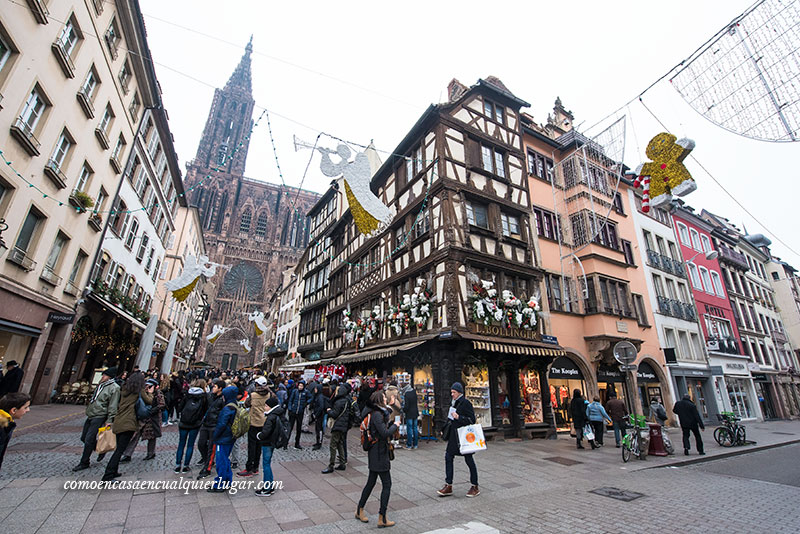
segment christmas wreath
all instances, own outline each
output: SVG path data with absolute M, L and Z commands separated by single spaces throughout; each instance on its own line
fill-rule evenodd
M 499 299 L 493 281 L 477 280 L 472 282 L 472 294 L 470 298 L 470 305 L 472 312 L 472 320 L 477 323 L 482 323 L 486 325 L 499 324 L 507 328 L 516 327 L 531 329 L 537 325 L 537 316 L 540 309 L 538 299 L 531 297 L 526 303 L 516 297 L 510 290 L 504 290 Z
M 363 348 L 367 341 L 377 338 L 380 332 L 381 323 L 383 322 L 383 318 L 380 313 L 380 309 L 377 305 L 370 313 L 368 318 L 357 317 L 353 319 L 351 310 L 347 309 L 343 311 L 343 317 L 344 339 L 346 343 L 356 342 L 359 348 Z
M 418 284 L 414 289 L 412 294 L 404 294 L 402 300 L 398 306 L 390 306 L 387 315 L 387 322 L 390 331 L 398 335 L 409 332 L 412 327 L 416 327 L 417 331 L 427 329 L 433 306 L 437 299 L 427 287 L 423 279 L 418 279 Z

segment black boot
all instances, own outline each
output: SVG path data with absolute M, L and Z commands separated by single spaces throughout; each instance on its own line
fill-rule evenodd
M 327 469 L 321 470 L 322 474 L 329 474 L 334 472 L 334 468 L 332 464 L 325 468 Z

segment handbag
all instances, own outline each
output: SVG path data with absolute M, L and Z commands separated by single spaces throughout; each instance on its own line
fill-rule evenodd
M 449 420 L 445 422 L 445 423 L 442 427 L 441 432 L 443 441 L 448 441 L 450 437 L 450 433 L 452 425 L 450 420 Z
M 586 439 L 590 441 L 594 440 L 595 436 L 594 431 L 592 427 L 588 422 L 584 427 L 583 432 L 585 440 Z
M 481 424 L 472 424 L 458 428 L 459 450 L 460 454 L 470 454 L 479 451 L 486 450 L 486 443 Z
M 116 449 L 116 437 L 112 430 L 110 424 L 109 426 L 105 426 L 98 429 L 97 441 L 95 451 L 98 454 L 104 454 Z
M 140 395 L 135 404 L 135 412 L 137 420 L 142 421 L 150 418 L 151 414 L 150 409 L 144 401 Z

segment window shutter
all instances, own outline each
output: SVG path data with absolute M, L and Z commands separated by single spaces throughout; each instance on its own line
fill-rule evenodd
M 475 167 L 481 168 L 482 164 L 481 147 L 478 142 L 467 137 L 465 140 L 466 162 L 468 167 L 476 168 Z

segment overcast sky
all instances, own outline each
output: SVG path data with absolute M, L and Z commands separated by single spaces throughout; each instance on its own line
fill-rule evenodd
M 223 86 L 240 59 L 249 36 L 253 34 L 253 95 L 257 105 L 269 108 L 280 162 L 287 185 L 298 186 L 311 151 L 294 152 L 293 135 L 312 142 L 321 131 L 364 145 L 373 139 L 378 149 L 391 152 L 429 104 L 445 101 L 447 84 L 454 76 L 468 86 L 491 74 L 500 78 L 513 93 L 532 104 L 526 111 L 544 123 L 557 95 L 574 114 L 577 127 L 586 128 L 630 100 L 750 5 L 753 0 L 645 2 L 640 1 L 496 2 L 270 2 L 238 0 L 140 0 L 178 154 L 183 163 L 194 157 L 215 88 Z M 800 146 L 796 143 L 770 143 L 746 139 L 725 131 L 696 114 L 665 81 L 644 95 L 644 101 L 675 135 L 696 140 L 695 157 L 764 224 L 795 250 L 800 252 L 800 234 L 797 230 L 798 160 Z M 725 216 L 752 233 L 764 232 L 773 242 L 773 252 L 800 268 L 800 256 L 793 254 L 731 200 L 693 161 L 686 163 L 698 183 L 698 190 L 683 199 L 697 209 L 704 208 Z M 633 168 L 643 161 L 646 142 L 663 129 L 639 103 L 626 107 L 628 135 L 624 161 Z M 253 133 L 247 165 L 247 176 L 280 183 L 265 121 Z M 322 193 L 330 181 L 319 172 L 317 156 L 302 187 Z M 329 138 L 322 143 L 335 148 Z

